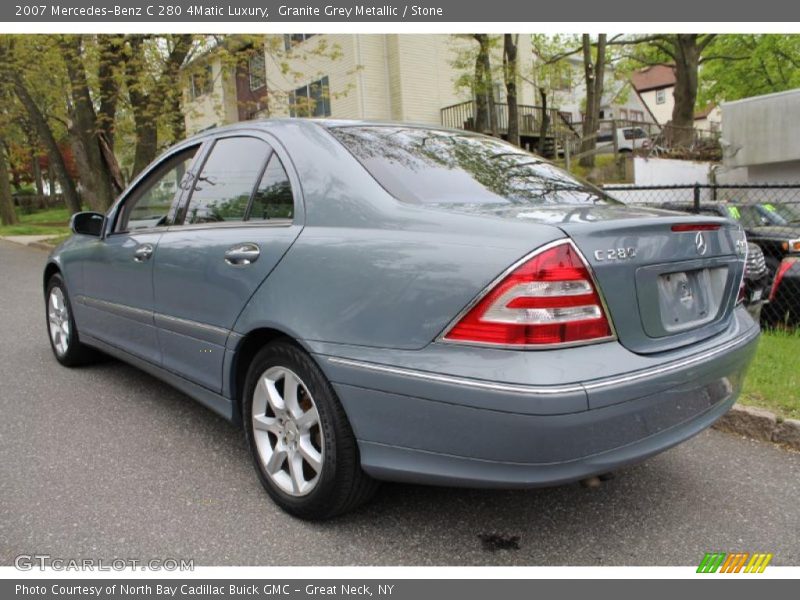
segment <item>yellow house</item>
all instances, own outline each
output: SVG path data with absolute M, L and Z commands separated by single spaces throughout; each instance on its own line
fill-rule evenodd
M 405 121 L 436 125 L 443 124 L 443 109 L 473 101 L 469 87 L 457 86 L 458 78 L 473 71 L 469 57 L 478 47 L 470 37 L 438 34 L 292 34 L 282 36 L 264 35 L 264 51 L 252 54 L 243 62 L 226 66 L 213 51 L 202 57 L 202 66 L 195 64 L 185 86 L 184 103 L 187 132 L 192 133 L 211 127 L 254 118 L 266 117 L 305 116 L 350 119 Z M 506 101 L 502 73 L 502 39 L 497 36 L 491 57 L 494 72 L 495 100 L 500 104 Z M 533 67 L 530 36 L 520 35 L 518 39 L 518 69 L 521 74 L 529 73 Z M 518 85 L 518 105 L 535 105 L 534 88 L 522 78 Z M 474 109 L 471 104 L 465 104 L 465 115 Z

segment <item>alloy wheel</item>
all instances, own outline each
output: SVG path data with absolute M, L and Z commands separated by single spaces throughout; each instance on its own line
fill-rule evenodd
M 69 348 L 70 336 L 70 323 L 69 310 L 66 303 L 63 291 L 60 287 L 53 287 L 50 293 L 48 301 L 48 326 L 51 339 L 55 350 L 58 356 L 64 356 Z
M 252 415 L 253 432 L 259 457 L 269 478 L 284 493 L 297 497 L 307 495 L 317 486 L 322 470 L 324 449 L 322 428 L 317 407 L 305 383 L 293 372 L 286 368 L 277 366 L 267 370 L 260 376 L 253 392 Z

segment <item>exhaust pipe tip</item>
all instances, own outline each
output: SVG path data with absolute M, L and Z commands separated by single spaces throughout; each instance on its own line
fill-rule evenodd
M 602 486 L 602 482 L 599 476 L 593 476 L 580 480 L 581 486 L 588 489 L 596 489 Z

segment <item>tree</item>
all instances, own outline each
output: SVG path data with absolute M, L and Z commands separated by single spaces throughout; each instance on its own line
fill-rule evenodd
M 0 143 L 0 222 L 4 225 L 9 225 L 16 224 L 18 221 L 14 208 L 9 179 L 9 170 L 5 147 L 5 143 Z M 0 138 L 0 142 L 5 141 Z
M 717 60 L 735 60 L 741 55 L 739 50 L 735 56 L 724 57 L 714 54 L 713 44 L 718 34 L 658 34 L 627 37 L 618 36 L 612 40 L 610 44 L 632 46 L 636 49 L 630 57 L 641 64 L 651 65 L 668 63 L 674 65 L 676 81 L 673 93 L 675 99 L 672 115 L 670 133 L 674 145 L 689 145 L 694 137 L 694 113 L 697 102 L 698 88 L 698 77 L 700 65 L 708 61 Z
M 17 99 L 32 128 L 47 154 L 51 168 L 61 187 L 66 206 L 73 212 L 81 211 L 80 203 L 74 181 L 69 173 L 58 143 L 54 123 L 65 127 L 65 121 L 54 107 L 59 103 L 53 99 L 60 94 L 53 89 L 59 87 L 58 70 L 62 65 L 57 53 L 53 53 L 52 40 L 44 36 L 18 38 L 7 36 L 0 41 L 0 77 L 6 87 Z M 40 59 L 33 63 L 25 58 L 35 53 Z M 4 103 L 8 111 L 11 103 Z
M 193 42 L 193 35 L 181 35 L 169 36 L 162 41 L 169 45 L 165 57 L 152 76 L 148 71 L 153 70 L 152 49 L 147 49 L 149 35 L 128 35 L 126 40 L 125 81 L 133 114 L 136 143 L 132 173 L 133 177 L 154 160 L 159 149 L 158 128 L 160 116 L 166 112 L 172 114 L 172 133 L 183 135 L 183 115 L 180 109 L 180 86 L 176 85 L 179 80 L 179 73 L 192 48 Z
M 479 132 L 491 131 L 492 135 L 496 136 L 498 132 L 496 108 L 494 98 L 494 89 L 490 55 L 492 43 L 489 34 L 473 34 L 473 37 L 478 44 L 478 50 L 475 61 L 474 92 L 476 103 L 475 129 Z
M 714 43 L 713 52 L 704 58 L 706 62 L 700 71 L 698 96 L 700 104 L 718 103 L 724 100 L 731 101 L 746 97 L 783 91 L 800 87 L 800 36 L 794 35 L 759 34 L 731 34 L 718 36 Z
M 508 118 L 507 141 L 519 147 L 520 144 L 518 105 L 517 87 L 518 71 L 517 60 L 518 38 L 518 34 L 507 34 L 504 34 L 503 58 L 504 74 L 504 80 L 506 88 Z
M 597 134 L 599 127 L 599 117 L 604 87 L 604 78 L 606 66 L 606 50 L 607 34 L 599 34 L 597 42 L 593 45 L 589 34 L 582 34 L 582 45 L 584 72 L 586 91 L 586 108 L 582 126 L 582 136 L 580 165 L 586 167 L 593 167 L 595 162 L 594 150 L 596 146 Z

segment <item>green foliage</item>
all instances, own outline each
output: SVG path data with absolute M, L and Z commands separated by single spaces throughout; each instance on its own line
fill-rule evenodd
M 766 34 L 734 34 L 718 36 L 700 71 L 700 85 L 699 104 L 704 105 L 710 102 L 718 103 L 724 100 L 731 101 L 746 97 L 777 92 L 800 87 L 800 35 Z

